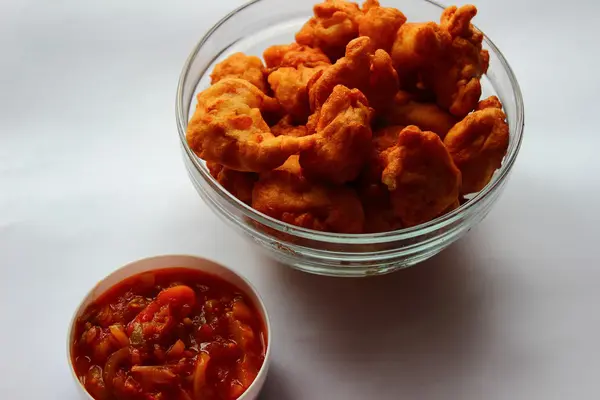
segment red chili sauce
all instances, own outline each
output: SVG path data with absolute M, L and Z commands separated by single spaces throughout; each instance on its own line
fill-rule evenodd
M 236 399 L 251 385 L 263 363 L 267 344 L 264 326 L 261 316 L 247 296 L 234 286 L 218 278 L 199 271 L 178 268 L 155 271 L 134 276 L 116 285 L 89 306 L 77 321 L 72 350 L 75 372 L 89 393 L 97 400 L 191 400 Z

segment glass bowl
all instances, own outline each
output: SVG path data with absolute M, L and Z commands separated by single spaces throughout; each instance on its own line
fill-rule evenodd
M 196 46 L 185 63 L 178 85 L 176 103 L 176 117 L 185 165 L 192 183 L 201 197 L 217 215 L 255 242 L 277 260 L 294 268 L 316 274 L 340 276 L 361 276 L 382 274 L 417 264 L 433 256 L 461 237 L 486 216 L 503 191 L 520 148 L 524 124 L 523 100 L 517 80 L 503 55 L 487 36 L 483 41 L 490 54 L 490 65 L 488 73 L 482 80 L 483 96 L 497 95 L 503 103 L 510 129 L 509 149 L 502 166 L 483 190 L 469 197 L 469 201 L 457 209 L 430 222 L 414 227 L 391 232 L 372 234 L 340 234 L 320 232 L 289 225 L 258 212 L 229 194 L 209 173 L 204 162 L 193 154 L 186 141 L 187 124 L 195 107 L 195 94 L 210 85 L 209 75 L 215 64 L 233 52 L 241 51 L 253 55 L 261 56 L 264 49 L 273 44 L 286 44 L 294 41 L 294 35 L 312 14 L 312 7 L 316 1 L 253 0 L 230 13 L 209 30 Z M 382 5 L 397 7 L 406 15 L 409 21 L 439 21 L 443 6 L 430 0 L 384 0 Z

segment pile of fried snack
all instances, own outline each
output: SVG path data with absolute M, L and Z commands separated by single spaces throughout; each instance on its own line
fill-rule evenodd
M 211 75 L 212 85 L 197 95 L 197 107 L 188 127 L 187 142 L 197 156 L 205 160 L 212 176 L 229 192 L 258 211 L 290 224 L 321 231 L 344 233 L 370 233 L 390 231 L 413 226 L 432 220 L 458 207 L 464 196 L 481 190 L 500 166 L 508 148 L 509 131 L 502 105 L 496 96 L 481 100 L 480 78 L 488 69 L 489 53 L 481 48 L 483 36 L 470 22 L 477 12 L 475 6 L 449 7 L 442 14 L 440 22 L 408 23 L 400 10 L 381 6 L 377 0 L 368 0 L 361 6 L 344 0 L 327 0 L 314 6 L 314 15 L 295 36 L 296 43 L 269 47 L 263 53 L 265 64 L 257 57 L 237 52 L 218 64 Z

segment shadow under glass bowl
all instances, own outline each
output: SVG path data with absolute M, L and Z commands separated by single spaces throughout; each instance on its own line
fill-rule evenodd
M 516 79 L 504 56 L 487 36 L 484 40 L 484 47 L 490 51 L 490 65 L 487 75 L 482 78 L 483 98 L 496 94 L 503 103 L 510 130 L 509 148 L 501 167 L 483 190 L 469 197 L 469 201 L 454 211 L 427 223 L 401 230 L 376 234 L 344 234 L 326 233 L 297 227 L 274 219 L 254 210 L 231 195 L 209 174 L 204 161 L 198 158 L 188 146 L 186 140 L 187 123 L 195 108 L 195 95 L 210 84 L 210 73 L 217 62 L 236 51 L 259 56 L 270 45 L 294 42 L 294 35 L 312 14 L 313 1 L 254 0 L 244 5 L 229 14 L 211 28 L 195 47 L 184 65 L 178 85 L 176 103 L 176 118 L 185 164 L 192 182 L 201 197 L 217 215 L 253 240 L 271 256 L 284 264 L 310 273 L 338 276 L 361 276 L 381 274 L 414 265 L 433 256 L 461 237 L 485 217 L 504 189 L 521 144 L 524 125 L 523 99 Z M 443 9 L 441 5 L 429 0 L 389 0 L 384 5 L 399 8 L 410 21 L 438 21 Z

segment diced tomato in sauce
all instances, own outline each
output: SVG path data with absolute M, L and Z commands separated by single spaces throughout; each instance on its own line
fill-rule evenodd
M 77 376 L 95 400 L 222 400 L 237 399 L 251 384 L 263 364 L 267 343 L 263 321 L 249 298 L 236 287 L 218 278 L 199 271 L 179 268 L 172 268 L 133 276 L 115 286 L 89 306 L 77 321 L 75 338 L 72 344 L 73 362 Z

